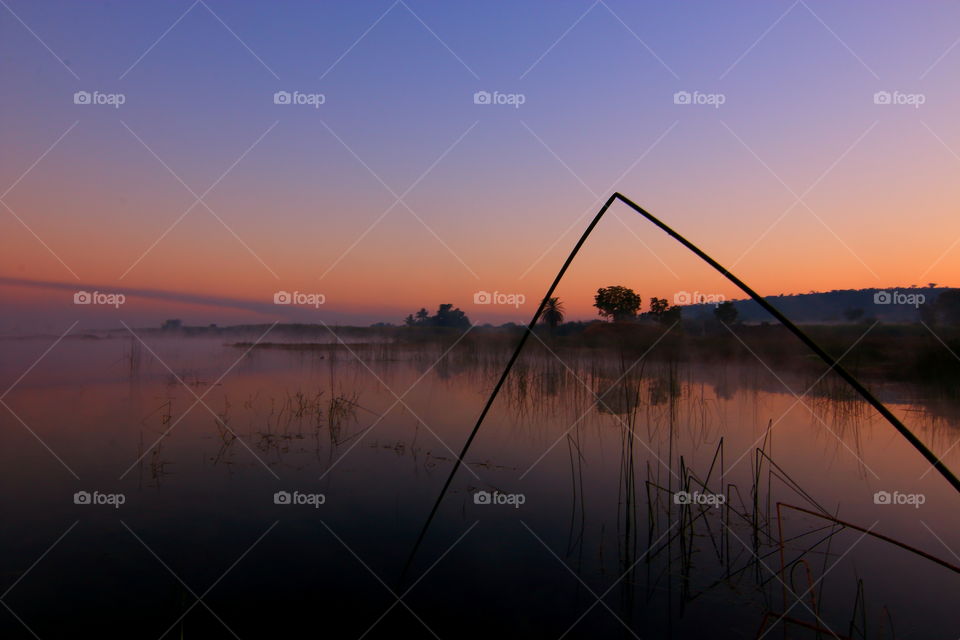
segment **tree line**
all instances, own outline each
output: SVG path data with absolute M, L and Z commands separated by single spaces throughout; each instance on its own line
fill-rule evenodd
M 650 298 L 648 311 L 640 312 L 643 302 L 641 296 L 630 288 L 618 285 L 598 288 L 593 304 L 602 318 L 615 323 L 633 322 L 639 320 L 650 320 L 669 325 L 679 323 L 682 319 L 682 307 L 678 305 L 670 305 L 667 299 L 654 297 Z M 463 311 L 449 303 L 439 305 L 437 312 L 431 315 L 425 307 L 404 319 L 404 325 L 410 327 L 445 328 L 457 328 L 464 329 L 472 324 L 468 317 Z M 565 310 L 563 302 L 557 297 L 550 297 L 545 304 L 539 321 L 554 331 L 565 320 Z M 732 302 L 728 301 L 717 305 L 714 311 L 716 318 L 725 324 L 735 324 L 739 313 Z

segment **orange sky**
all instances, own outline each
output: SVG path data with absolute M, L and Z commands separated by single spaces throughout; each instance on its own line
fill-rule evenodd
M 591 15 L 530 69 L 546 47 L 530 15 L 517 15 L 516 33 L 496 52 L 470 39 L 451 13 L 432 16 L 447 32 L 454 56 L 401 20 L 387 19 L 322 79 L 314 59 L 334 61 L 346 46 L 332 25 L 328 43 L 298 33 L 290 42 L 260 33 L 257 21 L 233 15 L 258 45 L 260 61 L 238 46 L 200 47 L 205 37 L 220 43 L 220 27 L 187 21 L 120 79 L 141 50 L 123 28 L 146 29 L 123 10 L 105 17 L 96 48 L 56 17 L 29 12 L 25 19 L 49 36 L 52 49 L 76 54 L 65 69 L 24 30 L 13 29 L 0 70 L 10 85 L 0 128 L 0 277 L 119 291 L 140 289 L 268 304 L 277 289 L 325 294 L 319 318 L 348 322 L 398 321 L 419 307 L 454 302 L 479 322 L 525 319 L 603 198 L 618 189 L 682 232 L 764 295 L 848 288 L 960 284 L 960 126 L 955 119 L 960 93 L 951 81 L 960 69 L 960 53 L 949 54 L 952 7 L 921 14 L 891 5 L 865 24 L 856 12 L 826 7 L 822 16 L 847 47 L 804 11 L 791 12 L 761 41 L 756 39 L 780 12 L 712 16 L 725 29 L 707 32 L 668 9 L 649 18 L 651 56 L 619 23 Z M 595 232 L 560 289 L 571 318 L 593 318 L 592 293 L 600 286 L 619 284 L 668 299 L 681 290 L 738 294 L 648 223 L 619 205 Z M 36 317 L 61 326 L 76 311 L 58 290 L 0 286 L 4 306 L 16 326 Z M 170 300 L 168 308 L 141 310 L 144 323 L 179 314 L 195 322 L 249 321 L 251 317 L 229 308 L 180 309 Z M 300 87 L 326 93 L 322 109 L 272 104 L 274 90 Z M 98 88 L 126 95 L 122 108 L 72 104 L 73 91 Z M 499 88 L 525 95 L 522 107 L 473 104 L 474 91 Z M 526 307 L 474 306 L 477 290 L 524 294 Z M 723 94 L 722 107 L 673 104 L 675 91 Z M 875 104 L 875 91 L 923 94 L 923 106 Z M 538 27 L 566 25 L 565 15 L 543 14 Z M 504 26 L 475 15 L 492 38 Z M 683 45 L 692 38 L 704 39 L 700 48 Z M 120 63 L 111 43 L 131 59 Z M 94 20 L 75 8 L 74 20 Z

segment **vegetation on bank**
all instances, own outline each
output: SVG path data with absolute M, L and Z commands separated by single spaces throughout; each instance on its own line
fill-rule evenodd
M 728 301 L 711 305 L 706 313 L 703 305 L 670 305 L 666 299 L 652 297 L 644 304 L 640 295 L 627 287 L 616 285 L 597 289 L 593 302 L 598 318 L 588 321 L 567 321 L 564 302 L 556 297 L 548 299 L 535 332 L 539 340 L 528 341 L 528 349 L 560 352 L 578 349 L 610 350 L 623 357 L 692 362 L 747 362 L 769 366 L 821 370 L 825 367 L 787 329 L 775 322 L 744 321 L 740 312 L 743 301 Z M 960 379 L 960 289 L 943 290 L 918 308 L 913 321 L 892 323 L 860 310 L 843 310 L 842 320 L 829 323 L 798 323 L 813 339 L 856 375 L 872 379 L 952 384 Z M 413 348 L 433 343 L 458 344 L 458 349 L 513 350 L 526 325 L 514 323 L 474 325 L 464 311 L 445 302 L 432 314 L 424 308 L 407 316 L 402 326 L 381 323 L 367 327 L 334 327 L 336 337 L 351 344 L 407 345 Z M 330 327 L 310 324 L 280 324 L 271 330 L 269 347 L 288 350 L 305 349 L 323 350 L 336 341 Z M 251 345 L 250 337 L 266 331 L 267 325 L 190 327 L 168 320 L 160 331 L 179 335 L 236 337 L 238 345 Z
M 536 331 L 543 344 L 532 347 L 554 350 L 575 349 L 610 349 L 629 356 L 692 362 L 726 362 L 743 360 L 775 367 L 807 368 L 816 371 L 825 366 L 783 326 L 775 322 L 742 322 L 739 301 L 725 301 L 710 306 L 710 314 L 698 308 L 688 317 L 689 306 L 670 305 L 666 299 L 651 297 L 644 312 L 641 296 L 627 287 L 616 285 L 598 289 L 593 301 L 601 320 L 564 322 L 564 304 L 557 297 L 548 300 Z M 865 377 L 896 381 L 950 382 L 960 379 L 960 289 L 941 290 L 936 297 L 919 305 L 914 322 L 886 323 L 861 310 L 843 310 L 843 322 L 802 324 L 804 331 L 852 372 Z M 409 331 L 409 327 L 434 330 L 425 333 L 437 338 L 445 328 L 454 328 L 448 318 L 455 318 L 458 338 L 470 323 L 465 313 L 443 304 L 432 317 L 423 309 L 415 316 L 408 316 L 407 326 L 392 335 L 397 341 L 420 341 L 426 338 L 422 330 Z M 525 326 L 509 323 L 499 327 L 485 326 L 476 328 L 463 339 L 465 343 L 511 348 Z

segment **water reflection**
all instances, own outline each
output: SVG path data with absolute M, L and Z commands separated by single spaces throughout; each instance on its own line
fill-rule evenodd
M 952 637 L 958 574 L 909 550 L 922 550 L 949 562 L 960 545 L 955 495 L 892 430 L 841 385 L 810 371 L 778 371 L 742 364 L 693 365 L 604 351 L 532 349 L 521 358 L 429 535 L 408 609 L 396 605 L 368 638 L 408 628 L 418 636 L 463 637 L 498 635 L 703 638 L 704 620 L 722 637 L 755 637 L 769 630 L 792 637 L 892 637 L 893 622 L 924 637 Z M 431 503 L 507 357 L 507 351 L 465 344 L 440 357 L 450 345 L 325 344 L 306 349 L 152 337 L 144 348 L 135 340 L 66 340 L 5 399 L 13 411 L 3 415 L 3 499 L 10 524 L 1 532 L 3 572 L 10 608 L 44 639 L 99 625 L 103 608 L 118 609 L 116 635 L 230 635 L 217 617 L 245 638 L 267 630 L 279 634 L 319 619 L 334 636 L 359 637 L 396 599 L 389 593 Z M 877 393 L 936 451 L 947 451 L 958 435 L 955 402 L 901 385 L 880 385 Z M 45 346 L 29 340 L 4 343 L 3 377 L 13 382 Z M 189 608 L 195 598 L 125 527 L 135 532 L 198 596 L 257 539 L 257 545 L 209 595 L 209 607 Z M 119 510 L 72 503 L 77 490 L 122 491 L 128 500 Z M 276 491 L 323 493 L 327 502 L 314 507 L 274 503 Z M 877 491 L 925 495 L 922 506 L 875 503 Z M 526 496 L 522 506 L 476 503 L 475 491 Z M 27 633 L 12 614 L 1 622 L 11 638 Z M 29 568 L 73 522 L 79 522 L 35 569 Z M 960 467 L 956 449 L 945 460 Z M 878 532 L 906 546 L 876 538 Z

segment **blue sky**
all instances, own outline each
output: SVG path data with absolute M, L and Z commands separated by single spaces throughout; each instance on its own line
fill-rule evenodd
M 533 301 L 542 291 L 599 200 L 619 188 L 701 243 L 765 293 L 958 281 L 955 240 L 960 131 L 957 124 L 960 8 L 952 3 L 849 2 L 685 3 L 581 2 L 167 2 L 163 3 L 11 2 L 0 8 L 0 70 L 6 85 L 0 100 L 0 192 L 13 213 L 1 209 L 2 277 L 263 302 L 278 289 L 322 290 L 330 300 L 325 318 L 359 322 L 398 319 L 406 311 L 447 301 L 466 307 L 477 289 L 522 292 Z M 661 296 L 702 282 L 700 266 L 662 247 L 650 229 L 632 219 L 600 232 L 606 250 L 585 255 L 568 292 L 573 313 L 589 317 L 589 291 L 614 279 Z M 75 310 L 52 298 L 39 306 L 17 286 L 0 291 L 25 318 L 40 316 L 54 328 Z M 73 104 L 76 90 L 125 96 L 121 108 Z M 324 95 L 321 107 L 273 104 L 277 90 Z M 521 107 L 474 104 L 477 90 L 523 95 Z M 877 91 L 923 96 L 923 106 L 877 105 L 872 98 Z M 674 104 L 677 91 L 724 97 L 720 107 Z M 478 320 L 520 319 L 531 310 L 471 309 Z M 182 312 L 197 321 L 250 320 L 208 310 Z M 136 318 L 152 323 L 158 310 L 130 308 Z M 821 262 L 799 274 L 796 265 L 813 253 Z

